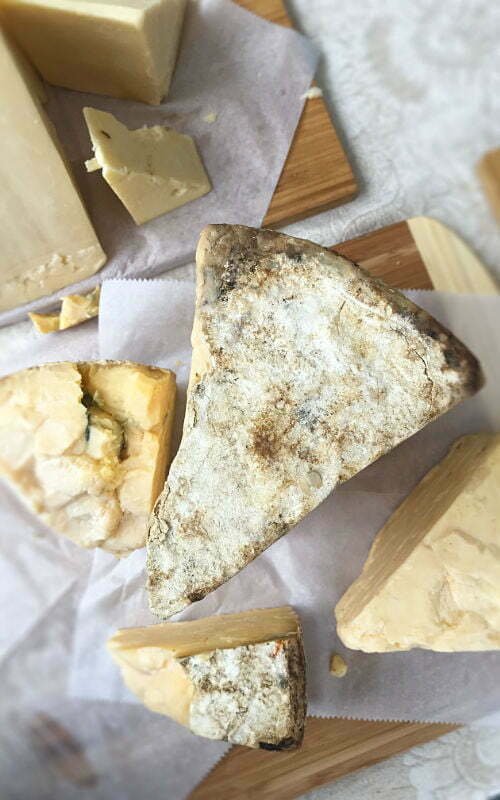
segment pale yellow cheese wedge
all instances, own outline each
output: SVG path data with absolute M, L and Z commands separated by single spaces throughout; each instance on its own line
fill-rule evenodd
M 150 710 L 168 716 L 191 729 L 193 733 L 213 739 L 223 739 L 237 744 L 268 749 L 285 749 L 296 746 L 302 741 L 306 708 L 305 685 L 305 667 L 300 624 L 294 611 L 289 606 L 206 618 L 195 621 L 166 624 L 118 631 L 107 643 L 111 654 L 120 667 L 125 683 Z
M 187 0 L 2 0 L 1 8 L 4 21 L 27 55 L 48 82 L 57 85 L 80 91 L 159 104 L 168 92 L 174 71 Z
M 138 225 L 171 211 L 208 193 L 212 188 L 192 138 L 165 127 L 157 126 L 130 131 L 111 114 L 91 108 L 85 108 L 84 113 L 95 154 L 94 158 L 86 162 L 87 168 L 91 172 L 101 169 L 103 177 L 120 199 Z
M 27 369 L 0 380 L 0 475 L 4 476 L 25 503 L 50 527 L 83 547 L 101 547 L 120 557 L 145 545 L 148 516 L 163 484 L 170 455 L 170 445 L 175 403 L 175 376 L 171 371 L 124 362 L 70 363 L 66 362 Z
M 96 317 L 99 313 L 100 287 L 96 287 L 93 291 L 86 295 L 69 295 L 62 298 L 61 310 L 59 314 L 42 314 L 30 313 L 29 316 L 36 330 L 42 334 L 46 334 L 70 328 Z
M 362 573 L 343 596 L 336 608 L 338 634 L 346 646 L 370 652 L 405 650 L 417 647 L 438 651 L 475 651 L 500 649 L 500 434 L 477 434 L 458 439 L 444 460 L 429 472 L 377 535 Z
M 90 276 L 102 267 L 106 259 L 77 190 L 54 129 L 42 106 L 44 94 L 39 81 L 0 29 L 0 84 L 2 88 L 2 110 L 0 114 L 0 218 L 2 222 L 0 230 L 1 269 L 0 292 L 0 312 L 44 296 Z

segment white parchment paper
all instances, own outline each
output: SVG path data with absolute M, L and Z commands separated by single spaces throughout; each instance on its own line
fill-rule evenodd
M 191 0 L 188 7 L 178 63 L 168 98 L 160 107 L 49 87 L 48 110 L 74 169 L 78 184 L 99 238 L 109 260 L 98 274 L 76 285 L 71 291 L 84 291 L 112 276 L 129 277 L 157 275 L 192 258 L 201 229 L 207 224 L 221 222 L 260 225 L 266 213 L 289 150 L 304 104 L 303 94 L 310 86 L 317 64 L 317 51 L 307 39 L 295 31 L 270 23 L 227 0 Z M 99 172 L 87 174 L 83 162 L 91 156 L 90 138 L 81 112 L 86 105 L 113 113 L 130 128 L 160 124 L 194 136 L 214 189 L 206 196 L 138 227 Z M 47 308 L 59 293 L 0 315 L 0 325 L 22 318 L 26 310 Z
M 500 299 L 422 292 L 409 295 L 455 332 L 481 358 L 488 381 L 486 388 L 337 490 L 299 526 L 222 587 L 175 618 L 186 619 L 291 602 L 303 619 L 308 665 L 309 713 L 316 715 L 454 722 L 470 721 L 500 709 L 500 653 L 472 654 L 439 654 L 422 651 L 377 655 L 349 651 L 337 640 L 332 610 L 337 600 L 360 571 L 377 530 L 428 469 L 443 456 L 453 439 L 466 432 L 500 429 Z M 103 289 L 99 338 L 101 358 L 132 358 L 176 369 L 181 387 L 185 390 L 191 351 L 189 341 L 193 313 L 194 284 L 166 279 L 162 281 L 109 281 Z M 119 563 L 106 553 L 95 552 L 91 577 L 78 609 L 70 692 L 77 697 L 134 702 L 104 648 L 105 639 L 119 627 L 158 622 L 148 611 L 145 590 L 144 550 Z M 328 668 L 331 651 L 341 652 L 350 667 L 347 676 L 341 680 L 330 677 Z

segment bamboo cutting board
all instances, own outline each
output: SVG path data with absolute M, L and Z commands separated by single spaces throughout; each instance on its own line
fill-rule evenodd
M 189 800 L 289 800 L 354 771 L 438 737 L 455 729 L 454 725 L 361 721 L 357 720 L 308 718 L 304 743 L 300 750 L 286 753 L 275 753 L 234 747 L 190 796 Z M 397 288 L 433 289 L 461 292 L 498 293 L 498 288 L 486 269 L 463 241 L 445 226 L 431 218 L 417 217 L 381 229 L 332 248 Z
M 339 138 L 335 130 L 325 103 L 322 98 L 307 100 L 287 159 L 263 224 L 266 228 L 284 225 L 332 208 L 353 199 L 357 195 L 358 188 L 353 172 Z M 281 0 L 235 0 L 240 6 L 275 23 L 289 27 L 293 25 Z

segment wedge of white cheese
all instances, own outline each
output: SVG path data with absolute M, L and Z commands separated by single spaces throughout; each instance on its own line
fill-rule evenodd
M 99 286 L 87 295 L 68 295 L 62 298 L 60 313 L 49 314 L 29 313 L 29 316 L 35 328 L 39 333 L 46 334 L 70 328 L 80 324 L 99 315 L 100 290 Z
M 0 312 L 36 299 L 90 276 L 102 267 L 106 259 L 77 190 L 54 129 L 43 108 L 43 89 L 37 78 L 0 29 L 0 81 L 2 88 L 2 104 L 0 116 L 0 185 L 0 242 L 2 257 L 2 274 L 0 284 Z
M 171 211 L 210 192 L 211 186 L 192 138 L 165 127 L 157 126 L 130 131 L 111 114 L 91 108 L 84 108 L 84 114 L 96 157 L 86 162 L 88 171 L 102 170 L 103 177 L 120 199 L 138 225 Z
M 186 726 L 197 735 L 255 748 L 281 750 L 297 746 L 302 742 L 306 710 L 305 665 L 300 624 L 292 608 L 282 607 L 207 618 L 196 621 L 172 623 L 119 631 L 107 644 L 111 654 L 120 667 L 126 685 L 152 711 L 166 715 Z
M 500 434 L 479 434 L 463 437 L 456 442 L 445 459 L 426 475 L 377 535 L 362 573 L 343 596 L 335 609 L 339 636 L 348 647 L 371 652 L 406 650 L 417 647 L 439 651 L 475 651 L 500 649 Z
M 159 104 L 168 92 L 174 70 L 187 0 L 1 0 L 0 11 L 4 22 L 40 73 L 49 83 L 81 91 L 146 102 L 152 104 Z
M 165 618 L 207 594 L 236 573 L 322 502 L 337 484 L 346 480 L 479 388 L 481 379 L 478 363 L 465 347 L 424 311 L 347 260 L 316 245 L 278 233 L 235 226 L 209 226 L 202 235 L 197 254 L 197 297 L 193 336 L 193 363 L 182 443 L 151 519 L 148 544 L 149 589 L 151 609 Z
M 124 362 L 69 363 L 65 362 L 27 369 L 0 380 L 0 475 L 5 477 L 24 502 L 50 527 L 83 547 L 101 547 L 120 557 L 145 545 L 148 516 L 163 484 L 168 461 L 175 402 L 175 376 L 170 371 Z

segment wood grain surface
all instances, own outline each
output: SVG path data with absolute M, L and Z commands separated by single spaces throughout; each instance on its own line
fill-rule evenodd
M 477 167 L 477 171 L 483 185 L 484 189 L 496 218 L 500 221 L 500 147 L 486 153 L 480 161 Z
M 343 147 L 331 120 L 330 114 L 322 97 L 307 100 L 287 159 L 263 224 L 266 227 L 278 227 L 334 207 L 353 199 L 357 193 L 357 183 Z M 282 0 L 236 0 L 240 6 L 275 23 L 290 27 L 292 24 Z

